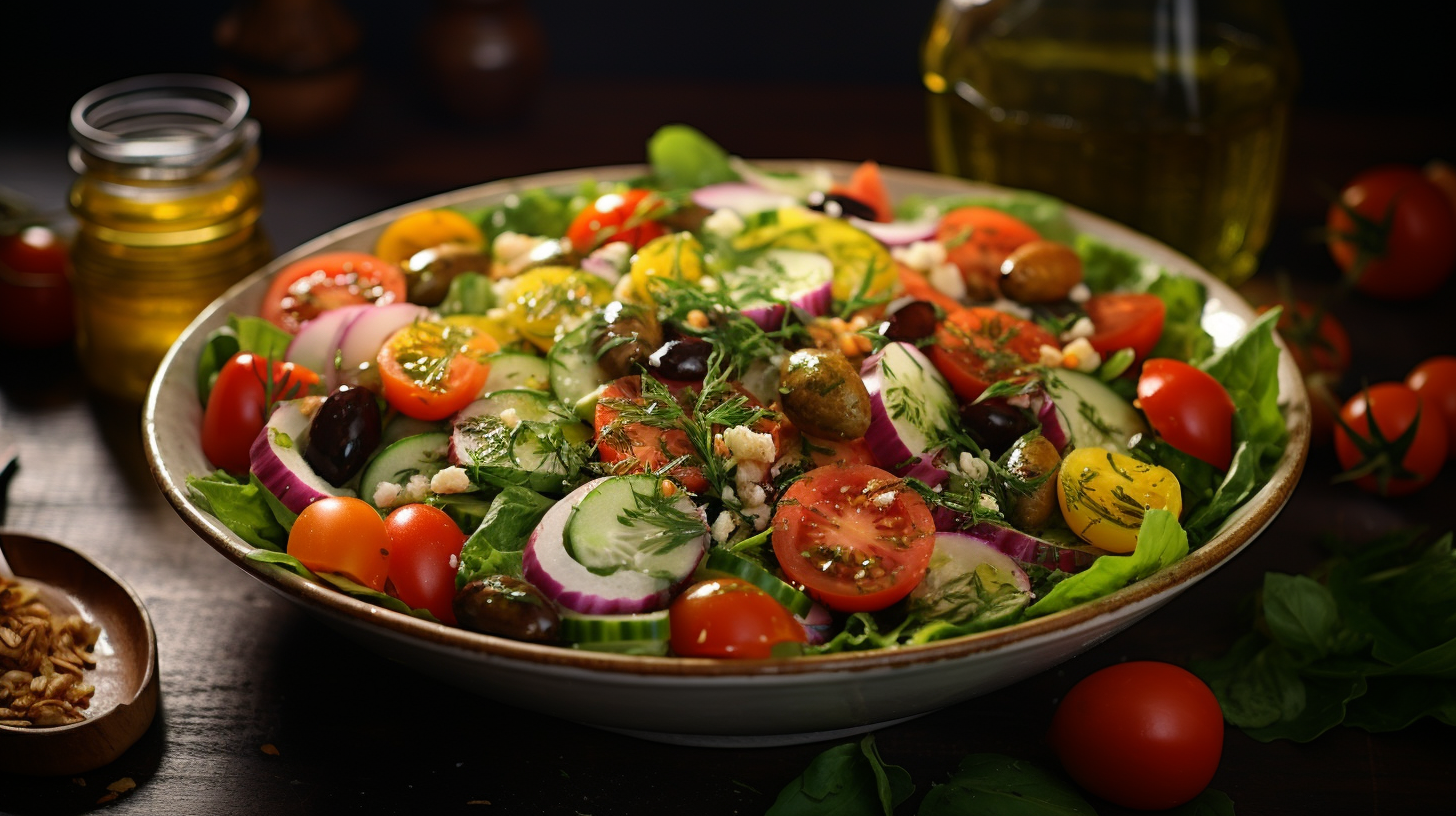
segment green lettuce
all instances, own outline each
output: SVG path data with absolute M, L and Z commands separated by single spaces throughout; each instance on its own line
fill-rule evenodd
M 716 183 L 739 180 L 740 176 L 730 167 L 726 151 L 698 130 L 684 124 L 665 125 L 655 132 L 648 142 L 647 151 L 655 182 L 663 189 L 692 189 Z
M 226 325 L 215 330 L 208 335 L 201 350 L 197 370 L 197 387 L 200 400 L 205 407 L 212 388 L 223 365 L 239 352 L 248 352 L 269 360 L 280 361 L 284 359 L 289 345 L 293 339 L 292 335 L 260 317 L 231 314 Z
M 1160 509 L 1151 509 L 1146 514 L 1138 534 L 1134 551 L 1127 555 L 1106 555 L 1095 560 L 1087 570 L 1062 580 L 1050 592 L 1027 609 L 1027 617 L 1034 617 L 1059 611 L 1100 598 L 1134 582 L 1145 578 L 1183 558 L 1188 553 L 1188 536 L 1171 513 Z
M 291 520 L 285 525 L 271 506 L 278 501 L 250 474 L 248 481 L 241 481 L 221 469 L 204 477 L 190 475 L 185 479 L 190 499 L 200 509 L 212 515 L 250 544 L 263 550 L 281 551 L 286 547 Z M 279 503 L 279 510 L 293 515 Z
M 1166 357 L 1185 361 L 1195 365 L 1213 353 L 1214 341 L 1201 324 L 1206 301 L 1206 286 L 1193 278 L 1171 275 L 1165 272 L 1161 274 L 1148 285 L 1147 292 L 1158 296 L 1165 304 L 1165 314 L 1162 334 L 1149 356 L 1156 358 Z
M 1235 438 L 1235 445 L 1246 442 L 1254 448 L 1252 452 L 1258 467 L 1257 482 L 1265 481 L 1282 454 L 1288 435 L 1285 419 L 1279 405 L 1278 365 L 1280 356 L 1273 334 L 1281 309 L 1275 308 L 1262 315 L 1241 338 L 1217 355 L 1202 364 L 1201 368 L 1221 383 L 1229 394 L 1243 423 L 1243 438 Z
M 486 575 L 503 574 L 521 578 L 521 554 L 532 531 L 555 501 L 523 487 L 511 485 L 504 488 L 495 498 L 480 525 L 465 543 L 460 556 L 460 566 L 456 578 L 457 588 L 462 587 L 472 579 Z

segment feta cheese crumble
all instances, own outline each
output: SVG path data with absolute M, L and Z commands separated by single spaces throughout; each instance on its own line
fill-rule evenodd
M 744 219 L 735 211 L 725 207 L 713 211 L 703 222 L 702 226 L 705 231 L 723 238 L 731 238 L 740 234 L 746 226 Z
M 449 466 L 437 472 L 430 480 L 429 485 L 430 490 L 437 494 L 454 494 L 468 491 L 471 486 L 470 480 L 463 469 L 457 466 Z

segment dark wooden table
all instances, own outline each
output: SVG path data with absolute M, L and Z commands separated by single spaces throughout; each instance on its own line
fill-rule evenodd
M 132 584 L 148 604 L 160 641 L 162 708 L 152 729 L 116 763 L 77 778 L 35 779 L 0 775 L 0 812 L 65 814 L 95 810 L 109 783 L 129 776 L 138 786 L 104 807 L 144 814 L 314 813 L 759 814 L 826 744 L 752 750 L 693 749 L 649 743 L 514 709 L 508 703 L 461 693 L 355 647 L 230 565 L 187 529 L 160 496 L 142 459 L 138 408 L 103 401 L 88 392 L 67 349 L 50 353 L 0 355 L 0 424 L 20 441 L 20 469 L 10 485 L 6 527 L 63 540 L 101 560 Z M 427 121 L 387 88 L 374 95 L 353 126 L 328 145 L 266 145 L 261 175 L 269 193 L 266 220 L 280 250 L 369 212 L 439 191 L 524 172 L 641 161 L 645 139 L 660 123 L 690 121 L 741 155 L 877 159 L 886 164 L 928 168 L 921 98 L 912 87 L 669 86 L 646 81 L 605 86 L 551 85 L 530 120 L 512 127 L 474 132 Z M 1408 525 L 1455 527 L 1456 465 L 1414 497 L 1385 501 L 1330 482 L 1338 467 L 1330 450 L 1312 451 L 1302 483 L 1281 516 L 1248 550 L 1160 611 L 1087 653 L 1007 689 L 877 733 L 882 756 L 909 769 L 919 789 L 904 814 L 968 752 L 999 752 L 1057 767 L 1043 739 L 1055 704 L 1074 682 L 1100 667 L 1135 658 L 1185 663 L 1224 652 L 1240 631 L 1235 604 L 1258 586 L 1265 570 L 1306 571 L 1322 559 L 1317 540 L 1326 534 L 1365 538 Z M 1257 743 L 1231 727 L 1213 787 L 1230 795 L 1240 814 L 1447 812 L 1456 789 L 1456 746 L 1451 729 L 1426 720 L 1398 733 L 1374 735 L 1340 727 L 1309 744 Z M 1367 163 L 1425 160 L 1456 143 L 1450 124 L 1414 121 L 1403 127 L 1305 111 L 1296 120 L 1285 204 L 1264 268 L 1288 270 L 1302 294 L 1330 289 L 1335 269 L 1308 234 L 1323 212 L 1313 181 L 1334 187 Z M 1355 338 L 1355 370 L 1343 387 L 1402 377 L 1420 358 L 1456 351 L 1450 320 L 1456 305 L 1456 282 L 1435 297 L 1408 305 L 1353 299 L 1336 308 Z M 0 181 L 59 206 L 69 180 L 60 125 L 55 138 L 0 140 Z

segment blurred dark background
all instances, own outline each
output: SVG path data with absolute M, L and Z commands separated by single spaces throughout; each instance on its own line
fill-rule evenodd
M 918 49 L 936 2 L 929 0 L 739 0 L 728 4 L 669 0 L 597 3 L 556 0 L 476 0 L 463 4 L 491 10 L 519 4 L 534 14 L 546 36 L 549 77 L 560 80 L 624 77 L 722 81 L 750 80 L 915 85 L 918 81 Z M 133 75 L 167 71 L 213 72 L 219 67 L 213 27 L 237 0 L 166 0 L 104 3 L 9 2 L 0 23 L 6 45 L 1 49 L 0 118 L 5 130 L 63 131 L 70 102 L 100 83 Z M 1301 107 L 1369 111 L 1414 112 L 1450 119 L 1456 100 L 1450 89 L 1449 28 L 1428 18 L 1435 5 L 1419 0 L 1391 0 L 1375 5 L 1348 0 L 1285 0 L 1283 7 L 1304 68 L 1297 101 Z M 417 62 L 416 37 L 426 17 L 445 3 L 396 0 L 338 0 L 363 30 L 362 58 L 372 81 L 407 89 Z

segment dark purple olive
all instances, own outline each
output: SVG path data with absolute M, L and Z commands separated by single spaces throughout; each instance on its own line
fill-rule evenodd
M 989 399 L 980 403 L 961 405 L 960 418 L 962 426 L 982 448 L 997 458 L 1007 450 L 1022 436 L 1037 424 L 1028 411 L 1007 404 L 1003 399 Z
M 507 575 L 492 575 L 470 581 L 456 593 L 452 606 L 459 626 L 473 631 L 526 641 L 551 642 L 559 639 L 560 617 L 552 602 L 531 584 Z
M 714 347 L 706 341 L 691 339 L 669 340 L 655 351 L 648 359 L 648 372 L 657 378 L 690 381 L 704 379 L 708 372 L 708 360 Z
M 833 193 L 826 193 L 815 191 L 808 196 L 806 201 L 808 208 L 822 212 L 832 217 L 841 218 L 856 217 L 873 222 L 876 218 L 876 212 L 871 206 L 859 200 L 849 196 Z
M 318 475 L 336 487 L 348 482 L 363 466 L 381 440 L 381 414 L 374 394 L 366 389 L 344 385 L 327 397 L 311 421 L 309 439 L 304 452 L 304 459 Z
M 902 306 L 887 316 L 882 332 L 890 340 L 912 342 L 933 335 L 937 325 L 937 316 L 935 306 L 928 301 L 916 300 Z

